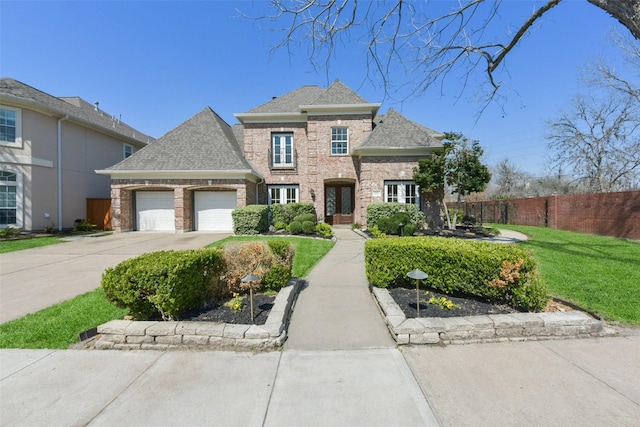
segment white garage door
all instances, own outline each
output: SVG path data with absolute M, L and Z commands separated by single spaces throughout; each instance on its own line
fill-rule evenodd
M 137 227 L 139 231 L 175 231 L 175 222 L 174 193 L 171 191 L 138 191 L 136 194 Z
M 195 215 L 195 229 L 201 231 L 233 231 L 232 211 L 237 207 L 236 191 L 198 191 L 194 193 Z

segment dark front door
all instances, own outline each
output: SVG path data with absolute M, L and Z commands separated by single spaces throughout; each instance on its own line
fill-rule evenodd
M 352 224 L 354 219 L 353 213 L 355 202 L 355 186 L 352 184 L 327 184 L 325 187 L 325 220 L 329 225 L 344 224 Z

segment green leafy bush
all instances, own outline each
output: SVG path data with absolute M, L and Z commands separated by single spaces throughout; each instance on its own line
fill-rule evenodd
M 235 209 L 232 213 L 234 232 L 237 235 L 254 235 L 259 234 L 268 230 L 268 219 L 269 207 L 266 205 L 250 205 L 248 206 Z
M 268 272 L 267 272 L 262 280 L 263 281 L 264 289 L 270 291 L 279 291 L 283 287 L 287 285 L 291 278 L 292 274 L 291 267 L 287 267 L 283 265 L 278 264 L 274 264 Z
M 307 221 L 313 222 L 315 226 L 316 221 L 317 222 L 315 214 L 308 213 L 306 214 L 299 215 L 294 218 L 294 221 L 297 221 L 303 223 Z
M 382 218 L 390 218 L 395 214 L 400 212 L 409 214 L 409 222 L 418 228 L 422 228 L 425 221 L 425 217 L 424 213 L 420 211 L 417 205 L 411 204 L 403 204 L 396 202 L 385 202 L 381 203 L 372 203 L 367 206 L 366 221 L 369 228 L 370 228 L 378 224 L 378 221 Z
M 81 232 L 87 232 L 91 231 L 97 227 L 96 225 L 91 223 L 84 219 L 76 219 L 74 223 L 74 231 Z
M 527 251 L 515 246 L 447 238 L 429 237 L 417 237 L 415 238 L 381 239 L 368 240 L 365 245 L 365 262 L 367 278 L 370 284 L 385 288 L 391 286 L 411 286 L 410 280 L 406 277 L 406 273 L 417 268 L 428 273 L 427 286 L 447 294 L 478 297 L 489 301 L 509 304 L 515 308 L 530 311 L 538 311 L 544 308 L 548 300 L 546 288 L 538 277 L 536 262 Z
M 403 236 L 412 236 L 415 234 L 416 230 L 416 226 L 412 224 L 408 224 L 404 227 L 403 232 Z
M 0 229 L 0 238 L 8 238 L 18 236 L 20 233 L 20 229 L 12 226 L 9 226 L 3 229 Z
M 356 230 L 360 230 L 362 227 L 360 223 L 356 222 L 351 225 L 352 230 L 353 229 Z
M 411 225 L 411 218 L 409 213 L 403 212 L 398 212 L 388 217 L 383 217 L 378 220 L 377 225 L 380 231 L 388 235 L 400 235 L 403 228 L 407 225 Z
M 166 251 L 149 253 L 122 262 L 114 267 L 109 268 L 103 273 L 101 284 L 107 299 L 118 307 L 126 309 L 137 319 L 142 320 L 160 316 L 164 319 L 175 319 L 190 309 L 200 306 L 205 302 L 212 279 L 220 275 L 223 263 L 221 249 L 203 249 L 200 250 Z
M 303 203 L 274 204 L 271 205 L 271 221 L 274 225 L 278 222 L 282 222 L 289 225 L 298 216 L 306 214 L 313 214 L 313 221 L 316 222 L 317 215 L 316 213 L 314 203 Z
M 331 238 L 333 234 L 332 229 L 332 228 L 329 224 L 325 223 L 320 223 L 315 226 L 315 229 L 316 233 L 320 234 L 325 238 Z
M 382 238 L 386 237 L 386 234 L 381 231 L 380 230 L 377 225 L 375 225 L 369 229 L 369 231 L 374 238 Z
M 303 224 L 298 221 L 294 221 L 287 226 L 287 231 L 294 235 L 297 235 L 302 233 L 302 225 Z
M 281 221 L 279 221 L 274 224 L 274 228 L 277 230 L 285 230 L 287 226 L 287 224 Z
M 307 235 L 311 235 L 315 233 L 316 224 L 312 221 L 309 220 L 302 222 L 301 226 L 302 228 L 302 232 Z

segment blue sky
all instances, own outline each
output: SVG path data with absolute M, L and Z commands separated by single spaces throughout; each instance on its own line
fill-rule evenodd
M 369 81 L 361 47 L 351 43 L 341 46 L 329 72 L 313 70 L 305 50 L 270 52 L 270 47 L 281 41 L 281 34 L 242 16 L 239 10 L 254 17 L 269 9 L 266 1 L 83 1 L 0 1 L 0 76 L 16 79 L 55 96 L 79 96 L 92 103 L 99 100 L 101 108 L 156 139 L 209 105 L 230 124 L 236 123 L 233 113 L 243 112 L 306 84 L 328 86 L 334 79 L 340 79 L 370 102 L 383 102 L 382 113 L 392 106 L 411 119 L 435 130 L 461 132 L 471 139 L 477 139 L 485 150 L 485 162 L 492 166 L 507 157 L 522 169 L 538 175 L 545 175 L 545 120 L 551 119 L 577 93 L 586 91 L 579 79 L 579 68 L 599 56 L 615 59 L 615 52 L 609 38 L 612 29 L 627 31 L 606 13 L 583 0 L 566 0 L 550 11 L 538 26 L 509 56 L 498 77 L 507 84 L 501 94 L 509 97 L 504 107 L 490 106 L 478 119 L 477 114 L 482 105 L 469 99 L 473 90 L 458 99 L 460 85 L 455 78 L 448 79 L 443 87 L 402 101 L 407 93 L 396 93 L 386 98 L 380 85 Z M 544 2 L 506 0 L 501 10 L 501 20 L 518 26 L 522 17 Z M 451 2 L 439 1 L 437 7 L 449 7 Z

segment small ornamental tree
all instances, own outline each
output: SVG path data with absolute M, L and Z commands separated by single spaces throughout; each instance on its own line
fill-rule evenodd
M 460 208 L 462 196 L 477 192 L 484 191 L 491 178 L 488 167 L 481 162 L 483 151 L 478 141 L 469 142 L 467 138 L 460 133 L 447 132 L 443 141 L 443 149 L 430 156 L 420 160 L 417 168 L 414 168 L 414 180 L 425 193 L 432 192 L 445 184 L 452 187 L 452 193 L 457 193 L 457 206 L 453 221 L 449 217 L 444 199 L 443 204 L 448 225 L 450 229 L 455 227 L 457 212 Z

